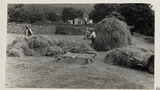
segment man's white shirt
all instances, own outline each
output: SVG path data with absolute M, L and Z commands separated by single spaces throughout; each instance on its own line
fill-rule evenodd
M 95 32 L 92 32 L 90 36 L 88 37 L 91 38 L 96 38 L 96 36 Z

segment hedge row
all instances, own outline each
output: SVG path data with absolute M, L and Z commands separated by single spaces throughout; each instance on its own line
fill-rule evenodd
M 68 25 L 60 25 L 56 27 L 56 34 L 69 35 L 85 35 L 86 29 L 85 27 L 79 27 Z
M 24 34 L 25 32 L 25 27 L 28 26 L 32 29 L 34 34 L 55 34 L 70 35 L 85 35 L 86 28 L 83 26 L 74 25 L 68 24 L 59 24 L 57 23 L 56 25 L 52 24 L 35 24 L 21 23 L 23 24 L 19 23 L 8 23 L 7 29 L 7 33 L 8 33 Z
M 25 23 L 21 24 L 13 23 L 8 23 L 7 28 L 7 33 L 13 33 L 20 34 L 24 34 L 25 33 L 25 29 L 27 29 L 24 27 L 28 26 L 32 29 L 34 34 L 55 34 L 56 29 L 55 25 L 43 25 L 29 24 L 23 24 Z

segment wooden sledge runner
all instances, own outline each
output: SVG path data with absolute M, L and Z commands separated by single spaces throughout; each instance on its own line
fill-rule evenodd
M 93 60 L 96 55 L 96 53 L 88 53 L 90 52 L 86 53 L 74 52 L 67 52 L 66 54 L 56 57 L 57 61 L 58 62 L 63 59 L 69 58 L 73 59 L 77 58 L 75 59 L 84 59 L 86 62 L 86 64 L 89 63 L 93 62 Z

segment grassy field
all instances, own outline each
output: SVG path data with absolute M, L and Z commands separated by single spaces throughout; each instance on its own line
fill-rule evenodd
M 95 89 L 93 88 L 104 89 L 153 89 L 154 87 L 154 76 L 153 74 L 149 74 L 145 69 L 139 68 L 139 70 L 132 69 L 118 66 L 111 65 L 104 63 L 104 56 L 106 55 L 105 52 L 97 52 L 97 56 L 95 57 L 94 62 L 86 65 L 85 60 L 73 59 L 66 59 L 62 61 L 58 62 L 56 62 L 55 58 L 51 57 L 27 57 L 21 58 L 11 57 L 7 57 L 6 66 L 6 87 L 21 88 L 82 88 Z M 47 38 L 56 40 L 63 39 L 68 39 L 72 40 L 73 39 L 82 42 L 90 43 L 87 41 L 82 40 L 83 36 L 77 36 L 71 35 L 67 36 L 63 35 L 41 35 Z M 133 40 L 135 44 L 148 49 L 154 51 L 154 44 L 152 43 L 147 42 L 142 38 L 135 36 L 133 36 Z M 23 36 L 24 35 L 16 34 L 7 34 L 7 43 L 11 43 L 15 38 L 19 36 Z

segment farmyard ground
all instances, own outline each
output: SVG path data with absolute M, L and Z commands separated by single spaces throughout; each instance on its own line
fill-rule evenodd
M 149 74 L 146 70 L 137 70 L 123 67 L 106 64 L 103 59 L 105 55 L 105 52 L 97 52 L 97 56 L 94 60 L 94 62 L 86 65 L 83 63 L 86 61 L 82 60 L 74 59 L 75 60 L 68 59 L 58 62 L 57 63 L 53 57 L 27 57 L 21 58 L 11 57 L 7 57 L 6 66 L 6 87 L 27 88 L 93 88 L 91 89 L 97 88 L 102 89 L 100 88 L 109 89 L 115 88 L 128 89 L 153 89 L 154 87 L 154 76 L 153 74 Z M 154 51 L 154 44 L 152 43 L 146 42 L 143 38 L 135 36 L 133 36 L 133 40 L 135 44 L 148 49 Z M 78 41 L 87 43 L 87 41 L 82 40 L 83 36 L 76 36 L 56 35 L 43 35 L 43 36 L 48 38 L 57 40 L 65 38 L 78 40 Z M 19 36 L 23 36 L 24 35 L 14 34 L 7 34 L 7 43 L 11 43 L 15 38 Z

